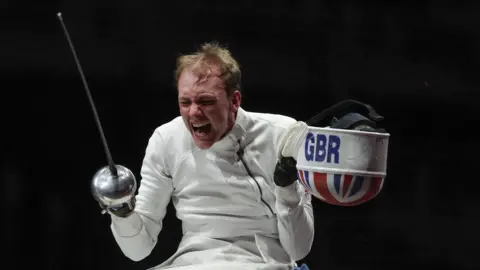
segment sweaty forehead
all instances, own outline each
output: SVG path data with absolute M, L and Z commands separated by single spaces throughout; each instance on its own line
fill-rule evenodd
M 193 95 L 206 92 L 212 94 L 216 94 L 219 92 L 224 91 L 224 84 L 222 79 L 218 75 L 215 71 L 207 75 L 209 76 L 201 76 L 193 72 L 189 69 L 185 69 L 181 74 L 178 81 L 178 90 L 180 95 Z

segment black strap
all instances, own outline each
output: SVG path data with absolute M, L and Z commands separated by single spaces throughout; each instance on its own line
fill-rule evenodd
M 340 117 L 348 113 L 354 112 L 367 115 L 370 120 L 374 122 L 383 121 L 384 117 L 380 115 L 369 105 L 352 99 L 348 99 L 340 102 L 334 105 L 319 113 L 305 122 L 310 126 L 316 126 L 320 127 L 329 125 L 333 117 Z
M 374 131 L 376 127 L 376 123 L 373 121 L 358 113 L 349 113 L 337 120 L 336 117 L 333 121 L 330 126 L 331 128 L 344 129 L 355 129 L 356 127 L 364 125 L 372 128 Z

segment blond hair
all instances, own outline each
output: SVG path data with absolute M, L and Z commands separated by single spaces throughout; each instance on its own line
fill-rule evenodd
M 190 68 L 194 72 L 205 79 L 212 73 L 212 68 L 217 69 L 220 73 L 220 78 L 222 78 L 225 84 L 225 88 L 228 96 L 236 90 L 240 90 L 241 86 L 241 72 L 240 67 L 236 60 L 232 56 L 230 52 L 227 48 L 221 46 L 216 42 L 208 42 L 203 44 L 202 44 L 199 50 L 193 53 L 184 55 L 178 57 L 176 62 L 175 79 L 177 84 L 182 71 L 186 68 Z

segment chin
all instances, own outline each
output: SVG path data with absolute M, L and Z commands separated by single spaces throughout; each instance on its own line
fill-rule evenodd
M 200 140 L 196 138 L 194 134 L 190 134 L 192 135 L 192 138 L 196 146 L 201 149 L 207 149 L 211 147 L 215 142 L 216 141 L 208 140 Z
M 196 141 L 195 139 L 195 143 L 198 148 L 203 149 L 207 149 L 211 147 L 214 143 L 210 142 Z

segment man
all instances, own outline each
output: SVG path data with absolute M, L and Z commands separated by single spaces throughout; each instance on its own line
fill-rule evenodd
M 149 140 L 141 170 L 141 180 L 133 211 L 109 211 L 112 218 L 111 230 L 124 255 L 137 262 L 148 256 L 156 245 L 168 203 L 172 198 L 178 218 L 182 221 L 183 236 L 176 253 L 154 269 L 175 269 L 180 270 L 195 269 L 261 270 L 294 269 L 297 261 L 305 257 L 310 251 L 314 236 L 314 221 L 310 194 L 306 194 L 297 180 L 286 186 L 275 185 L 274 176 L 277 159 L 279 137 L 286 129 L 297 121 L 287 116 L 249 112 L 242 109 L 240 88 L 241 74 L 239 66 L 228 50 L 213 43 L 205 43 L 197 53 L 181 56 L 177 62 L 176 76 L 180 116 L 157 128 Z

